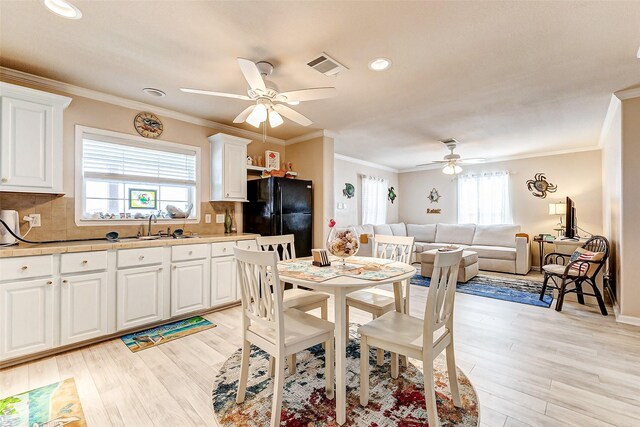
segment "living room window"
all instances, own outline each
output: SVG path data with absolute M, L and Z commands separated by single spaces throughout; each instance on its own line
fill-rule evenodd
M 136 224 L 153 213 L 161 221 L 197 222 L 199 218 L 198 206 L 199 188 L 199 147 L 146 139 L 131 135 L 77 126 L 76 131 L 76 224 L 81 225 L 96 225 L 96 223 L 113 222 Z M 179 218 L 174 219 L 169 211 Z
M 371 224 L 376 225 L 386 223 L 387 211 L 387 204 L 388 180 L 371 176 L 363 175 L 362 178 L 362 224 Z
M 458 223 L 491 224 L 513 224 L 509 185 L 509 171 L 499 171 L 496 172 L 472 173 L 458 176 Z

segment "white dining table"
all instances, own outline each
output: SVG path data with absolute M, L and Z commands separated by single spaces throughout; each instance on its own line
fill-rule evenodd
M 379 280 L 364 279 L 356 276 L 339 276 L 320 282 L 299 277 L 288 276 L 283 270 L 285 262 L 279 263 L 278 267 L 281 281 L 334 295 L 335 327 L 335 347 L 336 351 L 335 362 L 336 388 L 335 392 L 336 412 L 336 422 L 342 426 L 346 421 L 346 347 L 347 339 L 346 298 L 349 293 L 370 287 L 393 283 L 397 311 L 403 311 L 401 283 L 415 275 L 416 271 L 415 267 L 404 263 L 396 262 L 389 263 L 389 260 L 367 257 L 352 257 L 346 261 L 365 262 L 384 264 L 390 267 L 399 267 L 406 272 Z M 313 268 L 325 268 L 323 267 L 309 267 Z M 311 265 L 311 259 L 307 260 Z

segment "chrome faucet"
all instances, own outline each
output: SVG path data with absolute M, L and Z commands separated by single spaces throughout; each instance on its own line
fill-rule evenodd
M 147 236 L 151 236 L 151 222 L 153 218 L 155 224 L 156 222 L 157 224 L 157 218 L 155 214 L 151 214 L 149 217 L 148 226 L 148 232 Z

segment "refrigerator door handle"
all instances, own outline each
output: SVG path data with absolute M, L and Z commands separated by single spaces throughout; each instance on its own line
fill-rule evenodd
M 280 188 L 278 187 L 279 197 L 279 201 L 280 221 L 280 234 L 283 234 L 283 211 L 282 213 L 283 207 L 282 192 Z

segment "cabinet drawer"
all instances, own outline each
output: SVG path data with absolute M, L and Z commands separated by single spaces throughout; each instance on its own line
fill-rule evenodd
M 257 243 L 255 239 L 253 240 L 243 240 L 237 241 L 237 246 L 242 249 L 249 250 L 258 250 Z
M 45 255 L 43 256 L 35 256 L 8 258 L 0 260 L 0 281 L 10 280 L 32 278 L 46 276 L 51 276 L 53 273 L 53 259 L 52 255 Z
M 150 248 L 128 249 L 118 250 L 117 257 L 117 267 L 120 268 L 158 264 L 162 263 L 162 248 L 160 247 Z
M 207 244 L 198 244 L 194 245 L 180 245 L 172 247 L 172 261 L 185 261 L 199 259 L 208 258 L 209 255 L 208 246 Z
M 83 272 L 105 270 L 107 269 L 107 251 L 99 251 L 97 252 L 69 253 L 61 255 L 61 272 L 62 274 Z
M 214 257 L 234 255 L 233 249 L 235 246 L 235 242 L 223 242 L 219 243 L 211 243 L 211 249 L 212 251 L 211 256 Z

